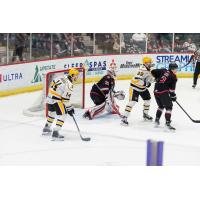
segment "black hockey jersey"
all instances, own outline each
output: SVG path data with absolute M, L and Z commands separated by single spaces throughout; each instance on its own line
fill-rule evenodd
M 154 94 L 156 95 L 160 95 L 164 93 L 169 93 L 171 97 L 172 96 L 176 96 L 175 91 L 177 79 L 176 74 L 174 74 L 171 70 L 163 69 L 155 69 L 151 71 L 152 74 L 155 78 L 156 84 L 155 82 Z
M 96 94 L 98 94 L 98 96 L 101 96 L 105 98 L 109 92 L 114 90 L 115 85 L 115 81 L 113 77 L 109 75 L 106 75 L 104 76 L 100 79 L 98 83 L 95 83 L 92 87 L 91 93 Z

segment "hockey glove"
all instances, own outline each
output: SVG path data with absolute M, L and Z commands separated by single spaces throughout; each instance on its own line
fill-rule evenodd
M 119 100 L 124 100 L 125 99 L 125 95 L 124 91 L 118 91 L 114 93 L 114 97 L 115 97 Z
M 174 103 L 177 99 L 177 97 L 175 96 L 171 96 L 171 99 Z
M 67 112 L 71 117 L 72 117 L 75 112 L 73 107 L 72 107 L 68 109 Z
M 147 83 L 146 86 L 148 89 L 151 85 L 151 83 Z

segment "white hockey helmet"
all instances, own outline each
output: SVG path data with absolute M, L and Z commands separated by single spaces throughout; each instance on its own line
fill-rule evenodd
M 111 77 L 112 75 L 114 79 L 116 77 L 117 67 L 116 63 L 114 61 L 114 59 L 113 59 L 111 64 L 110 65 L 108 71 L 107 69 L 107 73 L 111 75 Z

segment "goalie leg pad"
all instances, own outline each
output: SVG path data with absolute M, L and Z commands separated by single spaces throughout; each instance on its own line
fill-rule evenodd
M 96 116 L 100 115 L 105 109 L 105 104 L 106 106 L 105 102 L 101 104 L 88 109 L 87 113 L 88 111 L 91 118 L 92 119 Z
M 105 106 L 106 111 L 112 114 L 117 114 L 121 115 L 119 111 L 119 107 L 115 102 L 114 98 L 111 96 L 109 96 L 106 101 L 106 108 Z

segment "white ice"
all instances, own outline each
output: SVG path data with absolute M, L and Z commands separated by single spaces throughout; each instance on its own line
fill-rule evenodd
M 154 128 L 153 122 L 144 122 L 142 118 L 143 101 L 139 98 L 139 103 L 132 109 L 128 127 L 121 126 L 119 116 L 105 114 L 91 121 L 82 118 L 83 110 L 76 109 L 76 118 L 83 136 L 92 138 L 90 142 L 84 142 L 80 140 L 74 123 L 71 117 L 67 116 L 62 132 L 66 139 L 62 142 L 52 142 L 48 136 L 41 136 L 41 132 L 46 120 L 40 117 L 27 117 L 22 115 L 22 110 L 30 106 L 35 100 L 40 92 L 34 92 L 0 98 L 0 165 L 71 165 L 145 165 L 146 161 L 146 140 L 149 139 L 164 141 L 164 165 L 200 165 L 200 124 L 196 124 L 191 121 L 175 103 L 172 115 L 172 124 L 177 129 L 175 133 L 164 131 L 164 114 L 162 117 L 160 128 Z M 192 79 L 179 79 L 177 85 L 177 93 L 178 101 L 193 118 L 200 120 L 200 86 L 192 90 Z M 130 81 L 116 81 L 116 90 L 124 90 L 127 98 L 123 101 L 116 101 L 120 106 L 120 110 L 122 114 L 128 100 L 128 91 Z M 92 106 L 93 104 L 89 97 L 89 92 L 91 88 L 92 84 L 86 84 L 86 107 Z M 152 95 L 150 114 L 154 117 L 157 107 L 156 103 Z M 152 93 L 153 85 L 150 90 Z

